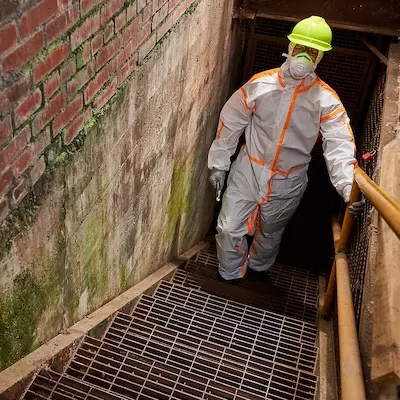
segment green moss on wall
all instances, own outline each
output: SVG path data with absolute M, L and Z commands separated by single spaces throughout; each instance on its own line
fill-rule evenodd
M 0 299 L 0 370 L 5 368 L 31 351 L 35 342 L 35 334 L 38 322 L 41 315 L 47 304 L 46 300 L 47 292 L 46 288 L 40 284 L 30 272 L 26 271 L 18 275 L 14 282 L 12 293 L 4 294 Z
M 190 212 L 192 208 L 194 194 L 192 190 L 192 163 L 189 159 L 184 161 L 180 161 L 175 165 L 172 178 L 170 196 L 167 207 L 167 211 L 168 221 L 165 233 L 165 239 L 167 242 L 171 242 L 177 232 L 179 232 L 179 225 L 181 221 L 181 217 L 185 214 Z

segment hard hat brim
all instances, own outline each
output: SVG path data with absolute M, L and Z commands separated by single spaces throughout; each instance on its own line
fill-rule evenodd
M 332 50 L 332 46 L 328 43 L 300 35 L 296 34 L 290 34 L 288 37 L 291 42 L 301 45 L 313 48 L 317 50 L 325 52 L 328 51 Z

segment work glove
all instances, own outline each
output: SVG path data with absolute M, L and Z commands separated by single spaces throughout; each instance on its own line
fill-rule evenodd
M 209 180 L 213 186 L 216 190 L 222 190 L 223 186 L 225 182 L 226 171 L 215 169 L 217 168 L 213 168 L 211 171 L 209 178 Z
M 352 216 L 356 218 L 360 216 L 362 213 L 365 206 L 365 200 L 362 198 L 360 201 L 354 202 L 349 206 L 349 211 Z M 344 201 L 348 204 L 350 200 L 351 186 L 352 185 L 349 185 L 344 188 L 343 194 L 344 192 Z

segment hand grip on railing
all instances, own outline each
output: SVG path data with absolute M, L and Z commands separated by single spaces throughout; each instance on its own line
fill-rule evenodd
M 374 182 L 367 175 L 360 167 L 356 167 L 354 173 L 355 180 L 357 183 L 362 193 L 367 197 L 370 202 L 376 209 L 379 214 L 386 222 L 396 234 L 399 239 L 400 237 L 400 202 L 395 199 L 383 190 Z

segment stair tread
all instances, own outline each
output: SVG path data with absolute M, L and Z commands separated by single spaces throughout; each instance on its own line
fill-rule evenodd
M 317 333 L 317 326 L 309 322 L 275 313 L 271 311 L 241 304 L 241 303 L 225 299 L 197 290 L 178 285 L 170 282 L 162 281 L 153 296 L 175 304 L 181 305 L 189 309 L 207 314 L 215 315 L 223 319 L 238 322 L 242 325 L 247 325 L 254 329 L 262 329 L 267 331 L 272 324 L 280 324 L 281 334 L 289 336 L 304 343 L 315 344 Z
M 289 294 L 284 289 L 274 286 L 266 284 L 258 284 L 263 287 L 263 292 L 260 290 L 255 290 L 258 285 L 252 285 L 253 281 L 247 284 L 231 285 L 221 282 L 208 275 L 199 273 L 201 266 L 199 266 L 196 272 L 189 271 L 185 269 L 178 269 L 173 276 L 171 280 L 173 283 L 177 284 L 230 300 L 240 302 L 247 305 L 268 310 L 287 316 L 304 320 L 311 323 L 316 323 L 318 310 L 314 301 L 310 304 L 303 300 L 303 294 L 297 297 L 293 290 Z M 216 270 L 214 274 L 216 277 Z
M 247 325 L 241 325 L 237 322 L 225 320 L 221 318 L 189 309 L 179 305 L 170 303 L 154 297 L 143 295 L 132 312 L 132 316 L 186 334 L 214 343 L 259 357 L 271 362 L 283 364 L 301 370 L 313 373 L 316 364 L 317 350 L 316 346 L 300 342 L 289 336 L 282 335 L 281 324 L 270 325 L 268 331 L 255 329 Z
M 148 357 L 174 367 L 198 374 L 203 377 L 252 393 L 270 398 L 275 398 L 273 393 L 281 393 L 279 398 L 290 399 L 313 398 L 315 391 L 317 378 L 314 374 L 274 362 L 269 362 L 264 359 L 214 343 L 142 320 L 126 314 L 118 313 L 103 338 L 104 342 L 138 355 Z

